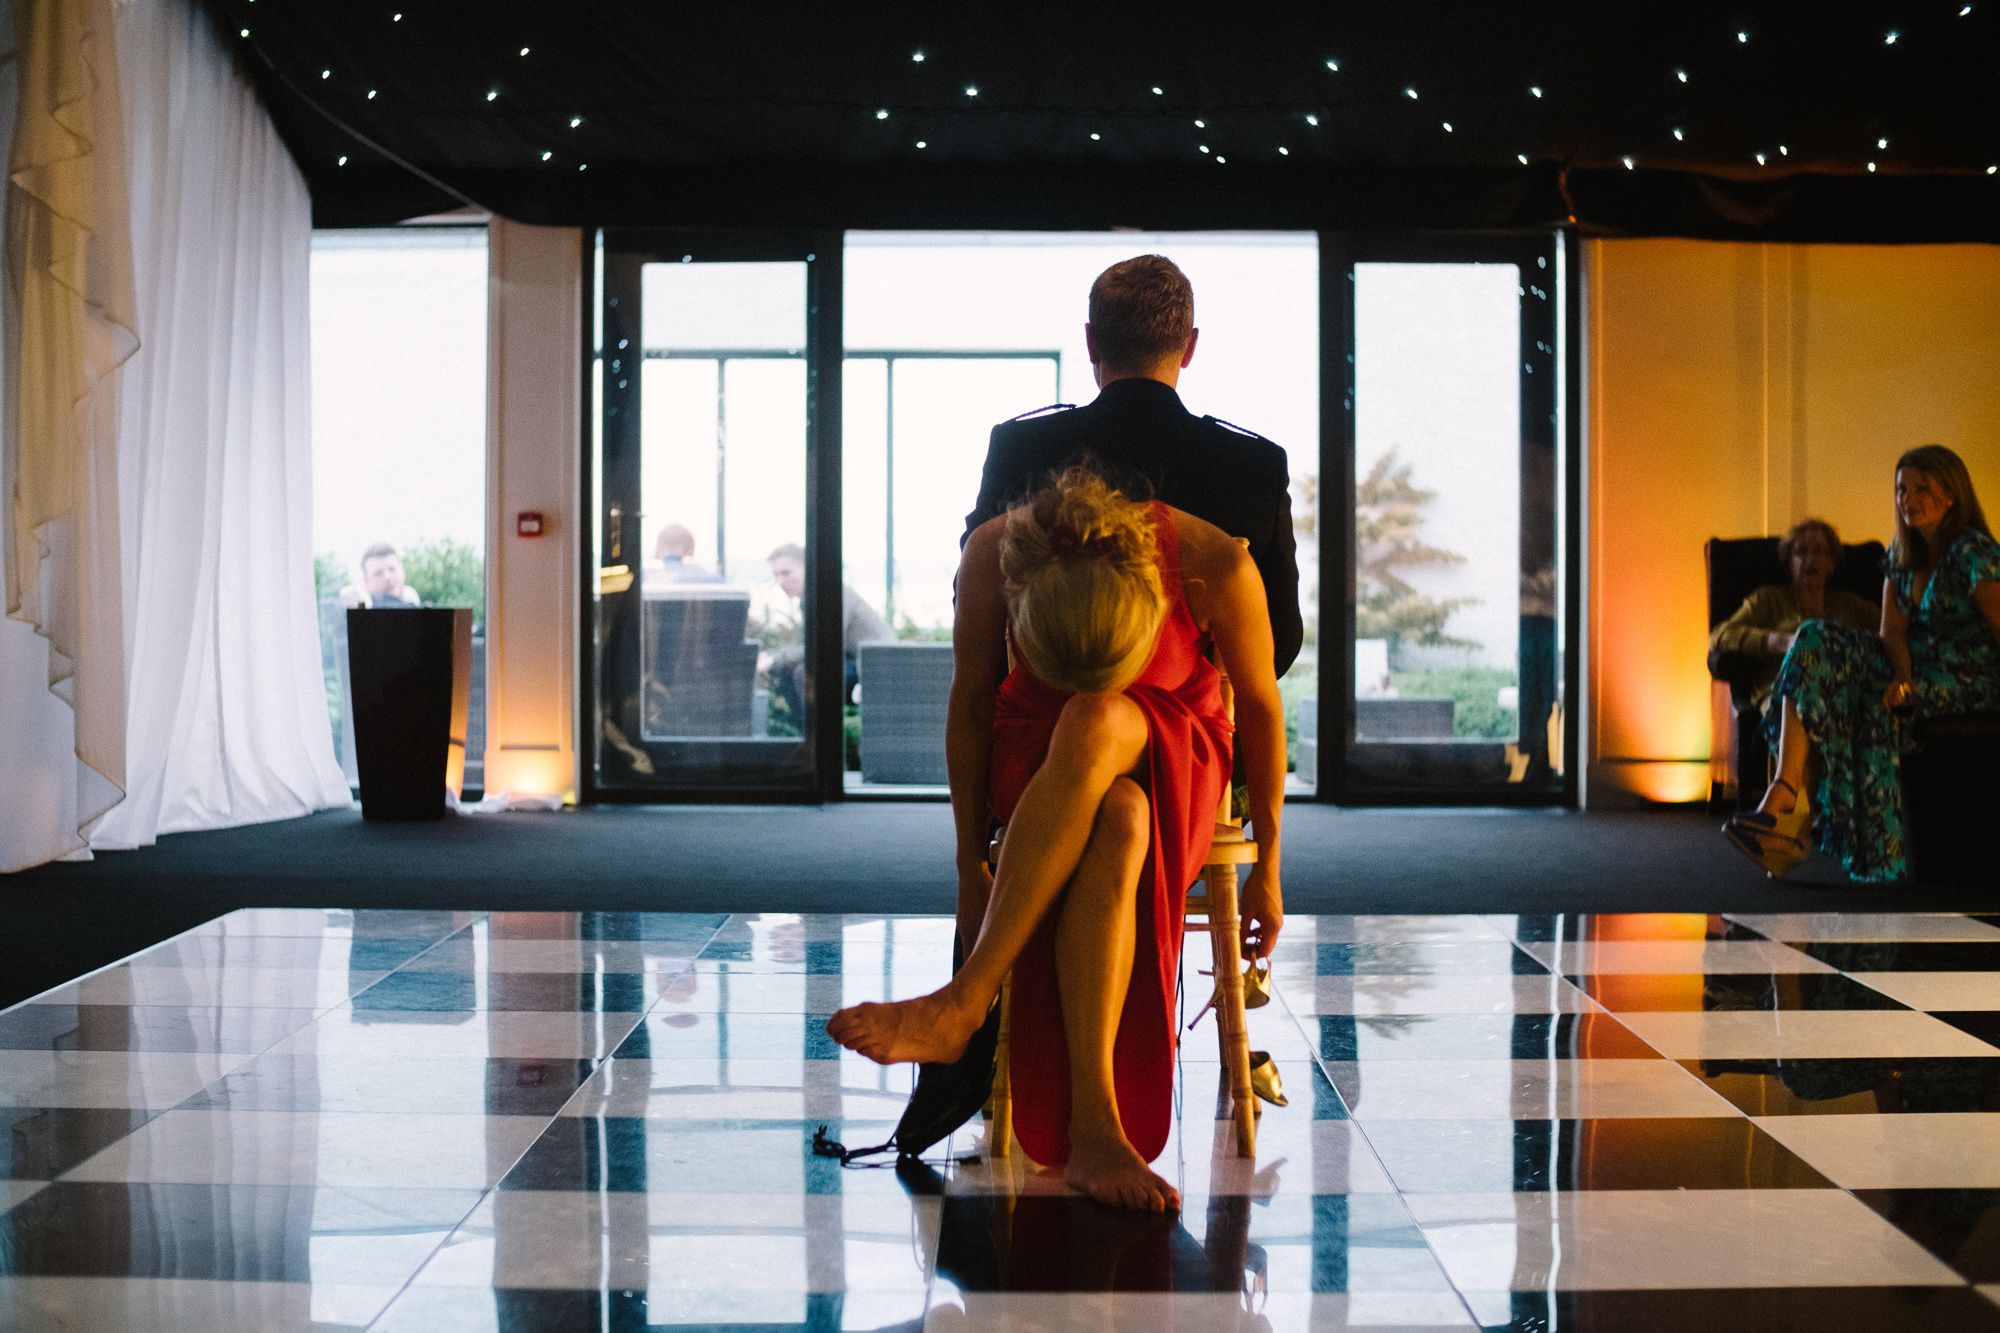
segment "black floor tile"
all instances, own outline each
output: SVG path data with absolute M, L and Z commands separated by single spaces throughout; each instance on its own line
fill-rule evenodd
M 51 1050 L 246 1053 L 263 1051 L 312 1020 L 316 1011 L 307 1008 L 181 1007 L 170 1005 L 30 1004 L 0 1013 L 0 1050 Z
M 1524 915 L 1517 917 L 1513 938 L 1525 942 L 1579 942 L 1601 937 L 1624 939 L 1688 939 L 1684 928 L 1694 914 L 1561 914 Z M 1710 941 L 1763 939 L 1761 932 L 1718 914 L 1705 916 L 1703 938 Z M 1648 929 L 1653 922 L 1663 923 L 1663 928 Z M 1671 929 L 1664 928 L 1664 923 L 1671 923 Z
M 647 975 L 636 973 L 545 973 L 403 970 L 386 977 L 355 997 L 352 1006 L 358 1011 L 443 1011 L 642 1012 L 650 1006 Z
M 1791 946 L 1844 972 L 1987 972 L 2000 971 L 2000 941 L 1946 941 L 1924 942 L 1890 941 L 1793 941 Z
M 408 1189 L 364 1190 L 279 1186 L 57 1182 L 0 1216 L 0 1276 L 126 1277 L 373 1284 L 404 1282 L 478 1202 L 480 1192 Z M 336 1238 L 336 1244 L 313 1244 L 320 1237 Z
M 1831 1189 L 1833 1183 L 1749 1120 L 1727 1116 L 1663 1119 L 1611 1118 L 1588 1120 L 1444 1121 L 1371 1121 L 1366 1136 L 1400 1190 L 1412 1193 L 1525 1192 L 1622 1189 L 1695 1190 L 1796 1188 Z
M 1339 1015 L 1301 1017 L 1309 1035 L 1316 1037 L 1321 1058 L 1332 1063 L 1386 1059 L 1437 1059 L 1660 1058 L 1657 1052 L 1608 1014 L 1552 1014 L 1351 1017 Z
M 1480 1327 L 1488 1333 L 1947 1333 L 2000 1333 L 2000 1309 L 1969 1288 L 1888 1288 L 1838 1287 L 1631 1291 L 1527 1292 L 1470 1295 L 1470 1303 Z
M 1903 1009 L 1907 1006 L 1844 975 L 1833 973 L 1720 973 L 1702 975 L 1697 988 L 1688 976 L 1620 973 L 1592 973 L 1566 978 L 1613 1012 L 1670 1011 L 1729 1012 L 1734 1011 Z
M 2000 1189 L 1904 1189 L 1853 1191 L 1857 1197 L 1971 1281 L 1984 1284 L 2000 1283 Z
M 1887 1114 L 1913 1112 L 2000 1112 L 2000 1052 L 1993 1058 L 1809 1059 L 1754 1061 L 1681 1061 L 1682 1066 L 1748 1115 L 1851 1114 Z
M 51 1180 L 132 1132 L 159 1112 L 142 1110 L 81 1108 L 0 1107 L 0 1179 Z
M 367 1056 L 301 1056 L 266 1054 L 228 1074 L 181 1105 L 183 1109 L 515 1115 L 554 1115 L 596 1067 L 593 1061 L 568 1059 L 476 1058 L 383 1061 Z
M 1315 946 L 1317 974 L 1321 976 L 1406 975 L 1544 975 L 1549 970 L 1537 960 L 1502 940 L 1446 940 L 1418 942 L 1322 943 Z

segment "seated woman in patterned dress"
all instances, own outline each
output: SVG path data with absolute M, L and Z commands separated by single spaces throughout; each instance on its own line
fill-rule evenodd
M 910 1001 L 852 1006 L 832 1016 L 827 1030 L 841 1044 L 881 1063 L 951 1061 L 959 1056 L 1012 971 L 1011 1059 L 1016 1136 L 1034 1161 L 1062 1168 L 1071 1186 L 1109 1204 L 1156 1212 L 1179 1207 L 1177 1191 L 1146 1165 L 1163 1150 L 1171 1127 L 1177 987 L 1185 892 L 1199 871 L 1239 738 L 1260 855 L 1240 898 L 1246 953 L 1268 957 L 1283 921 L 1279 863 L 1285 736 L 1264 587 L 1245 549 L 1214 525 L 1161 504 L 1137 505 L 1088 472 L 1073 469 L 1028 502 L 974 530 L 961 557 L 947 748 L 961 883 L 984 915 L 960 930 L 976 940 L 963 966 L 942 990 Z M 1237 692 L 1233 736 L 1215 667 L 1202 654 L 1209 643 Z M 987 878 L 987 844 L 994 816 L 1008 828 L 996 878 Z
M 1820 848 L 1840 860 L 1851 879 L 1868 882 L 1894 881 L 1908 876 L 1899 764 L 1917 717 L 2000 710 L 2000 547 L 1990 531 L 1963 461 L 1943 445 L 1924 445 L 1904 453 L 1895 468 L 1896 537 L 1890 548 L 1878 636 L 1819 620 L 1803 622 L 1780 668 L 1766 725 L 1778 753 L 1778 771 L 1756 811 L 1733 818 L 1723 828 L 1731 843 L 1777 878 L 1805 860 L 1807 820 L 1813 818 Z M 1807 800 L 1808 773 L 1816 774 Z

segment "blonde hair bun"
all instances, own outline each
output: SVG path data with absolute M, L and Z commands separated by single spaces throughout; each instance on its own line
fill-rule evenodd
M 1167 606 L 1157 564 L 1158 543 L 1152 513 L 1087 469 L 1071 468 L 1007 514 L 998 552 L 1008 614 L 1015 643 L 1037 676 L 1050 685 L 1080 693 L 1118 690 L 1135 679 L 1150 659 Z

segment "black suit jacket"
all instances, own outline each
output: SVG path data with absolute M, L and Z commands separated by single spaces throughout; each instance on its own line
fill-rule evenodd
M 1150 379 L 1122 379 L 1105 386 L 1095 400 L 1083 407 L 1018 418 L 993 428 L 976 507 L 967 517 L 967 534 L 1031 493 L 1062 468 L 1087 461 L 1130 493 L 1159 500 L 1215 524 L 1233 536 L 1245 538 L 1266 588 L 1279 676 L 1298 656 L 1303 636 L 1286 454 L 1277 444 L 1251 433 L 1187 411 L 1172 386 Z

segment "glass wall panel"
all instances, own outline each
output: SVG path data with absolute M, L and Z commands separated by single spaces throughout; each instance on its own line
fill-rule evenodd
M 350 607 L 393 609 L 413 605 L 471 608 L 474 646 L 465 789 L 483 788 L 487 354 L 487 236 L 484 227 L 408 227 L 388 231 L 324 231 L 313 238 L 310 287 L 315 571 L 328 706 L 337 754 L 350 783 L 357 782 L 347 683 L 346 610 Z
M 662 792 L 794 786 L 811 778 L 811 685 L 802 606 L 805 583 L 808 408 L 806 262 L 674 261 L 628 255 L 607 257 L 604 302 L 603 394 L 597 650 L 599 675 L 597 780 L 602 789 Z

